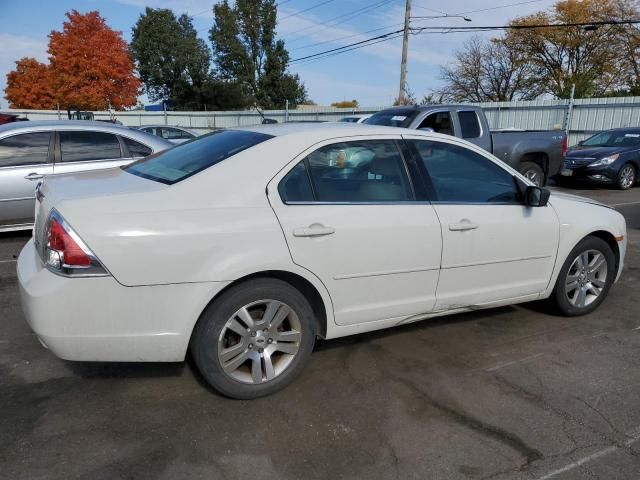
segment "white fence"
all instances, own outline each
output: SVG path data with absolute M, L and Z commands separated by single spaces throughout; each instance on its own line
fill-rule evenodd
M 568 131 L 570 138 L 569 144 L 573 144 L 597 131 L 619 127 L 640 126 L 640 97 L 620 97 L 616 98 L 598 98 L 573 100 L 543 100 L 516 102 L 483 103 L 477 104 L 483 108 L 493 129 L 514 128 L 536 130 L 561 130 Z M 115 117 L 127 126 L 138 126 L 148 124 L 163 124 L 181 126 L 198 130 L 206 130 L 251 125 L 261 123 L 263 118 L 274 119 L 281 123 L 287 121 L 336 121 L 347 115 L 373 113 L 385 107 L 380 106 L 349 109 L 341 109 L 330 107 L 314 107 L 291 110 L 271 110 L 260 113 L 256 111 L 162 112 L 131 111 L 115 113 Z M 6 113 L 15 113 L 33 120 L 66 118 L 66 112 L 39 110 L 7 110 Z M 94 112 L 95 118 L 105 120 L 110 118 L 110 112 Z

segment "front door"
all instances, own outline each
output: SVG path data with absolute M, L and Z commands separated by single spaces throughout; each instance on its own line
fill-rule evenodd
M 288 171 L 275 178 L 269 186 L 269 199 L 280 222 L 294 262 L 312 272 L 325 284 L 331 296 L 336 321 L 340 326 L 394 318 L 400 319 L 431 311 L 434 306 L 442 246 L 440 224 L 431 204 L 417 202 L 405 162 L 398 146 L 398 139 L 334 141 L 312 152 Z
M 33 223 L 35 203 L 35 188 L 38 182 L 44 175 L 51 174 L 53 170 L 49 152 L 53 150 L 52 143 L 52 132 L 34 132 L 13 135 L 0 140 L 0 229 L 14 227 L 27 226 Z
M 433 205 L 442 225 L 443 250 L 440 279 L 438 284 L 436 309 L 441 310 L 535 297 L 547 287 L 555 263 L 559 237 L 559 222 L 552 207 L 528 207 L 522 204 L 512 173 L 479 152 L 453 143 L 407 139 L 426 169 L 433 198 Z

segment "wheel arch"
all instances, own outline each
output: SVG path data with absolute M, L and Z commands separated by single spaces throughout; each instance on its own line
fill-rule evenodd
M 611 232 L 604 230 L 596 230 L 583 237 L 580 241 L 587 237 L 591 236 L 602 239 L 604 241 L 610 246 L 614 254 L 615 260 L 615 270 L 617 273 L 620 263 L 620 251 L 618 243 L 615 237 Z
M 529 151 L 522 154 L 519 159 L 519 166 L 526 162 L 534 163 L 541 167 L 543 171 L 545 182 L 545 184 L 548 176 L 549 166 L 549 159 L 548 155 L 544 152 L 536 151 Z
M 193 325 L 189 337 L 191 337 L 205 310 L 222 295 L 230 289 L 250 280 L 269 278 L 281 280 L 289 284 L 302 293 L 309 302 L 313 310 L 316 323 L 317 335 L 323 338 L 326 338 L 329 316 L 333 313 L 326 310 L 331 307 L 330 302 L 327 306 L 325 299 L 317 287 L 308 279 L 299 274 L 284 270 L 265 270 L 244 275 L 231 282 L 215 294 L 206 304 L 200 313 L 197 320 Z

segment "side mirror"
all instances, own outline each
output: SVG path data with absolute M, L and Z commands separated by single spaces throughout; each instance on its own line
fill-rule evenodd
M 544 188 L 535 186 L 527 186 L 524 196 L 526 206 L 539 207 L 546 206 L 550 197 L 550 191 Z
M 585 142 L 584 140 L 580 140 L 577 144 L 577 145 L 582 146 L 583 146 L 584 142 Z

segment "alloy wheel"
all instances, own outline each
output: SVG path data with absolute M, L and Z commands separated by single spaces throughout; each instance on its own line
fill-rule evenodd
M 535 185 L 537 186 L 541 186 L 541 180 L 539 175 L 537 171 L 533 169 L 529 169 L 524 172 L 524 176 Z
M 619 183 L 621 188 L 626 189 L 632 187 L 635 182 L 635 171 L 633 166 L 629 165 L 625 165 L 621 170 L 619 176 Z
M 300 320 L 292 308 L 283 302 L 267 299 L 250 303 L 237 310 L 227 321 L 222 329 L 218 339 L 218 358 L 224 372 L 234 380 L 249 384 L 260 384 L 274 379 L 284 372 L 291 364 L 298 353 L 302 336 Z
M 603 253 L 597 250 L 592 249 L 581 252 L 573 261 L 567 273 L 565 281 L 565 291 L 567 298 L 571 305 L 579 308 L 583 308 L 588 306 L 596 300 L 601 295 L 606 284 L 606 280 L 608 268 L 606 257 Z

